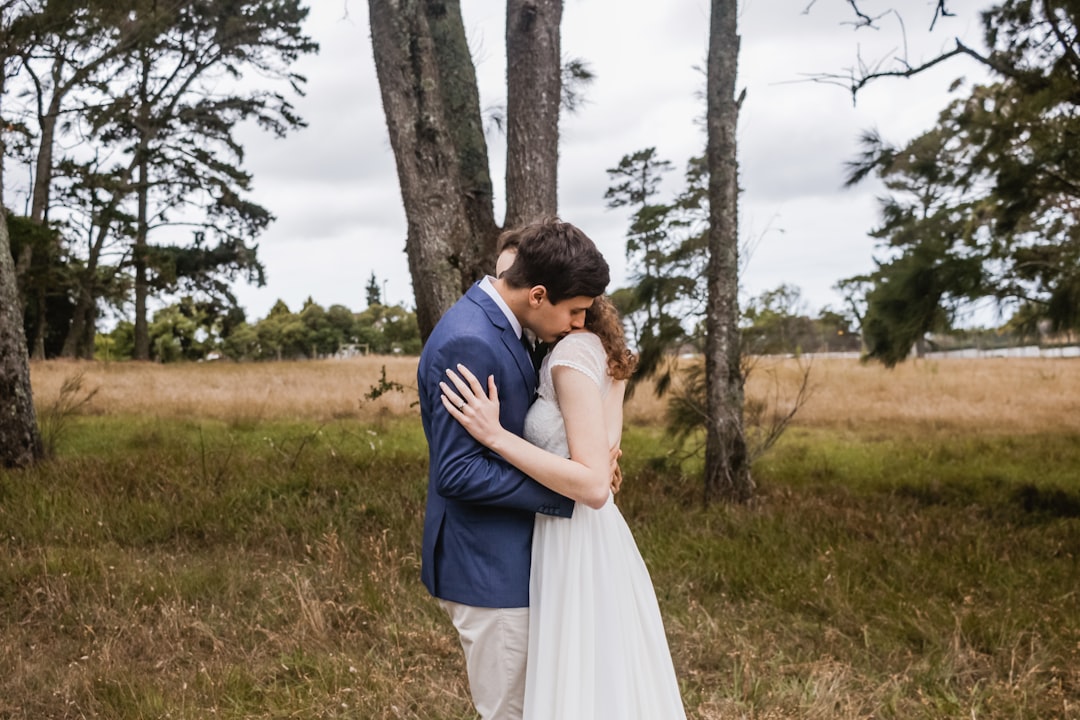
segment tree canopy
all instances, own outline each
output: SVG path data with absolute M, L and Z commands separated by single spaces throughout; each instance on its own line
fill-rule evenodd
M 863 138 L 864 154 L 850 164 L 849 184 L 874 174 L 883 180 L 890 194 L 882 200 L 882 224 L 873 232 L 883 251 L 870 278 L 864 330 L 869 356 L 891 365 L 903 360 L 923 334 L 947 325 L 963 308 L 980 301 L 992 301 L 1004 312 L 1016 312 L 1032 328 L 1044 321 L 1056 330 L 1080 330 L 1080 53 L 1080 6 L 1067 2 L 1012 0 L 995 5 L 981 15 L 985 53 L 960 45 L 937 60 L 964 53 L 988 67 L 993 81 L 971 87 L 967 95 L 952 102 L 940 115 L 935 127 L 899 148 L 870 132 Z M 878 73 L 863 80 L 893 74 L 915 74 L 931 63 L 903 72 Z
M 25 2 L 18 23 L 13 23 L 5 61 L 14 69 L 5 88 L 9 139 L 4 147 L 12 161 L 34 164 L 29 220 L 56 229 L 58 242 L 49 251 L 69 267 L 70 321 L 60 330 L 47 327 L 48 314 L 37 313 L 32 331 L 37 355 L 44 354 L 44 337 L 66 331 L 61 354 L 90 356 L 94 323 L 101 299 L 134 303 L 137 357 L 149 358 L 147 298 L 186 291 L 235 306 L 229 283 L 238 278 L 261 284 L 264 276 L 254 240 L 273 219 L 271 212 L 246 198 L 252 178 L 242 167 L 243 149 L 234 134 L 246 122 L 279 136 L 304 125 L 282 91 L 300 92 L 305 79 L 294 71 L 295 59 L 318 48 L 300 29 L 308 11 L 299 0 L 214 0 L 114 3 L 97 0 L 87 3 Z M 20 279 L 29 271 L 36 245 L 25 245 L 17 260 Z

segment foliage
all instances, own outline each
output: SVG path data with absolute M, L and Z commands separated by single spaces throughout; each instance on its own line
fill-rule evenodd
M 380 286 L 373 270 L 365 287 L 365 292 L 368 306 L 377 305 L 382 305 L 382 295 Z
M 388 380 L 385 365 L 383 365 L 380 371 L 380 375 L 378 383 L 372 386 L 364 396 L 368 400 L 375 400 L 389 392 L 405 392 L 405 386 L 401 383 L 396 381 Z
M 1020 311 L 1032 325 L 1045 318 L 1055 331 L 1080 329 L 1080 166 L 1077 160 L 1080 132 L 1080 59 L 1075 50 L 1080 31 L 1080 14 L 1074 4 L 1007 0 L 981 15 L 988 55 L 967 51 L 985 64 L 995 81 L 971 89 L 967 97 L 956 100 L 940 114 L 936 127 L 901 148 L 891 147 L 871 132 L 864 137 L 865 155 L 852 163 L 851 184 L 874 172 L 885 181 L 891 195 L 882 201 L 883 224 L 874 234 L 888 252 L 871 275 L 873 287 L 867 294 L 867 314 L 864 330 L 869 356 L 891 366 L 905 358 L 926 333 L 946 329 L 957 311 L 971 302 L 989 298 L 1004 308 Z
M 799 382 L 794 389 L 785 388 L 773 368 L 759 371 L 771 376 L 768 382 L 754 384 L 763 391 L 745 393 L 742 432 L 748 458 L 752 464 L 763 456 L 779 441 L 798 413 L 809 400 L 811 393 L 810 383 L 812 364 L 800 359 L 798 369 Z M 683 365 L 677 381 L 671 388 L 666 420 L 666 428 L 677 449 L 686 457 L 700 457 L 704 452 L 703 426 L 706 413 L 706 376 L 704 363 L 699 360 L 691 360 Z M 744 384 L 751 380 L 751 375 L 759 372 L 757 358 L 745 354 L 741 359 L 740 373 Z
M 561 69 L 561 109 L 571 114 L 576 113 L 586 102 L 586 90 L 595 79 L 595 74 L 587 61 L 581 58 L 570 58 L 563 61 Z
M 640 358 L 633 382 L 646 378 L 658 378 L 657 391 L 663 393 L 672 381 L 671 352 L 692 341 L 693 323 L 703 312 L 705 254 L 703 228 L 705 222 L 703 203 L 707 174 L 701 157 L 690 160 L 686 174 L 687 188 L 670 203 L 656 202 L 663 176 L 672 169 L 671 163 L 658 157 L 655 148 L 647 148 L 623 157 L 617 166 L 607 171 L 614 184 L 605 193 L 609 208 L 629 207 L 633 210 L 627 234 L 626 249 L 630 287 L 613 291 L 612 297 L 630 329 L 630 340 Z
M 75 275 L 79 268 L 79 261 L 72 257 L 57 228 L 32 222 L 28 218 L 7 212 L 6 216 L 12 258 L 29 257 L 30 261 L 23 270 L 18 288 L 25 304 L 23 313 L 25 338 L 30 345 L 39 340 L 46 355 L 57 355 L 64 340 L 64 330 L 71 319 L 73 304 L 71 299 L 75 289 Z
M 710 226 L 710 177 L 706 158 L 694 158 L 688 163 L 684 188 L 671 203 L 655 203 L 662 176 L 672 168 L 669 162 L 658 158 L 653 147 L 623 157 L 618 166 L 607 171 L 615 184 L 606 192 L 609 208 L 633 207 L 627 238 L 627 255 L 632 285 L 611 294 L 631 331 L 630 340 L 640 359 L 632 383 L 651 377 L 658 396 L 673 390 L 668 414 L 670 431 L 680 440 L 705 428 L 706 443 L 693 445 L 691 453 L 706 455 L 706 502 L 715 494 L 729 500 L 746 501 L 754 494 L 749 466 L 755 453 L 764 452 L 775 443 L 805 399 L 806 378 L 788 413 L 777 410 L 780 397 L 774 397 L 767 417 L 763 409 L 749 427 L 745 421 L 743 388 L 747 371 L 746 353 L 763 351 L 747 344 L 739 336 L 736 266 L 724 269 L 715 254 L 720 253 L 737 265 L 737 250 L 726 246 L 729 236 Z M 779 314 L 765 306 L 747 324 L 764 335 L 774 334 Z M 705 351 L 706 363 L 679 371 L 679 356 Z M 795 321 L 784 318 L 780 330 Z M 781 345 L 788 343 L 781 333 Z
M 94 341 L 94 359 L 107 362 L 132 359 L 134 355 L 134 325 L 129 321 L 121 319 L 109 333 L 96 333 Z
M 252 178 L 242 167 L 243 150 L 234 130 L 248 121 L 278 136 L 304 124 L 281 92 L 271 89 L 276 81 L 299 93 L 305 79 L 293 71 L 295 59 L 318 48 L 300 29 L 308 11 L 296 0 L 214 0 L 118 5 L 97 0 L 87 3 L 28 3 L 12 28 L 7 53 L 13 73 L 4 89 L 5 99 L 23 102 L 22 113 L 37 120 L 37 126 L 8 124 L 23 139 L 14 160 L 33 163 L 32 222 L 42 224 L 49 211 L 64 239 L 55 246 L 63 251 L 72 298 L 77 298 L 74 318 L 61 319 L 51 331 L 70 335 L 62 344 L 65 353 L 74 353 L 80 342 L 71 334 L 93 334 L 83 329 L 102 299 L 120 305 L 134 287 L 138 353 L 146 309 L 144 290 L 163 296 L 181 293 L 200 296 L 215 304 L 237 305 L 229 285 L 239 278 L 261 285 L 264 273 L 252 241 L 273 219 L 269 211 L 245 199 Z M 191 230 L 190 241 L 161 239 L 168 228 Z M 238 82 L 254 73 L 263 79 L 254 85 Z

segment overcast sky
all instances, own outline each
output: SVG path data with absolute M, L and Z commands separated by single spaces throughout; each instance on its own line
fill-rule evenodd
M 905 54 L 912 65 L 954 45 L 956 37 L 981 47 L 977 11 L 988 3 L 975 0 L 950 0 L 957 17 L 941 19 L 929 33 L 936 0 L 866 0 L 859 5 L 869 12 L 900 5 L 904 15 L 883 15 L 876 29 L 853 29 L 850 5 L 844 0 L 809 1 L 745 0 L 738 27 L 742 38 L 738 86 L 748 92 L 739 118 L 740 234 L 752 248 L 742 278 L 745 298 L 787 282 L 801 288 L 808 312 L 842 304 L 832 287 L 839 279 L 873 269 L 874 242 L 867 234 L 877 222 L 876 183 L 843 189 L 844 163 L 857 155 L 859 133 L 876 127 L 889 142 L 900 143 L 929 128 L 950 98 L 947 88 L 954 79 L 984 77 L 975 63 L 961 57 L 913 80 L 884 79 L 861 92 L 855 105 L 842 87 L 805 81 L 812 74 L 845 72 L 862 60 L 873 62 Z M 246 132 L 246 166 L 254 175 L 254 198 L 278 218 L 259 240 L 260 256 L 267 269 L 266 287 L 238 286 L 235 290 L 251 321 L 263 317 L 279 297 L 296 311 L 308 296 L 325 307 L 338 303 L 358 311 L 366 307 L 365 287 L 372 272 L 385 288 L 384 303 L 414 305 L 404 248 L 406 225 L 371 53 L 366 4 L 363 0 L 313 0 L 306 32 L 322 45 L 320 53 L 297 64 L 308 80 L 306 96 L 294 102 L 309 126 L 281 140 Z M 680 189 L 687 160 L 705 149 L 702 96 L 709 15 L 708 0 L 566 0 L 562 26 L 563 55 L 586 60 L 596 77 L 578 114 L 564 117 L 561 124 L 559 214 L 594 238 L 612 266 L 613 288 L 626 285 L 625 236 L 629 213 L 605 208 L 604 194 L 610 183 L 606 171 L 627 154 L 650 146 L 674 164 L 662 199 Z M 482 107 L 505 105 L 504 0 L 461 0 L 462 12 L 477 68 Z M 502 221 L 504 138 L 493 130 L 487 135 L 496 195 L 496 218 Z

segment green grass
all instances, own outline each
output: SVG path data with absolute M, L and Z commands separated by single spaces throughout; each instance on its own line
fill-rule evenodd
M 418 422 L 205 422 L 106 416 L 74 419 L 65 429 L 56 459 L 29 471 L 0 473 L 0 718 L 472 718 L 460 649 L 450 624 L 419 583 L 419 545 L 426 481 L 426 449 Z M 668 443 L 654 427 L 631 427 L 625 435 L 625 486 L 618 499 L 653 574 L 689 715 L 693 718 L 1079 718 L 1080 705 L 1080 438 L 1068 435 L 1005 437 L 865 434 L 795 428 L 754 468 L 759 497 L 751 507 L 702 506 L 695 471 L 667 454 Z

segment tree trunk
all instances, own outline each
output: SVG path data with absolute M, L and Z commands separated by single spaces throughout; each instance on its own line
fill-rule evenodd
M 60 355 L 64 358 L 93 359 L 92 340 L 89 345 L 89 354 L 86 341 L 88 336 L 92 339 L 94 331 L 94 314 L 97 308 L 90 285 L 90 273 L 84 273 L 80 283 L 78 294 L 71 321 Z
M 56 124 L 59 116 L 60 94 L 55 92 L 46 111 L 39 110 L 38 121 L 41 134 L 38 151 L 35 162 L 35 171 L 32 187 L 30 221 L 40 226 L 46 225 L 52 178 L 53 154 Z M 39 360 L 45 358 L 45 337 L 48 332 L 48 314 L 46 310 L 43 288 L 36 299 L 38 308 L 38 316 L 33 335 L 28 344 L 31 357 Z M 33 250 L 31 244 L 27 244 L 16 265 L 16 275 L 22 278 L 29 269 L 33 259 Z M 54 65 L 53 82 L 56 83 L 60 77 L 59 67 L 63 61 L 57 60 Z M 25 301 L 21 304 L 25 311 Z
M 506 208 L 505 227 L 510 228 L 557 214 L 557 173 L 559 129 L 558 125 L 561 97 L 561 65 L 560 30 L 563 0 L 508 0 L 506 27 L 507 75 L 507 127 Z
M 139 220 L 133 250 L 134 287 L 135 305 L 133 360 L 150 360 L 147 312 L 148 287 L 146 257 L 147 251 L 147 228 L 146 215 L 147 209 L 146 184 L 142 184 L 138 201 Z M 145 165 L 141 170 L 146 171 Z
M 459 3 L 453 0 L 438 3 L 421 0 L 368 0 L 373 51 L 391 145 L 394 152 L 407 223 L 406 251 L 414 290 L 417 318 L 422 338 L 426 339 L 440 317 L 493 263 L 498 228 L 494 220 L 491 184 L 474 67 L 469 55 Z
M 97 275 L 101 254 L 108 236 L 109 224 L 105 218 L 110 217 L 115 208 L 115 203 L 105 212 L 98 213 L 102 220 L 97 232 L 97 237 L 90 245 L 86 266 L 80 274 L 78 281 L 78 295 L 71 323 L 62 348 L 61 357 L 93 359 L 93 341 L 96 310 Z
M 94 339 L 96 331 L 97 294 L 99 289 L 98 271 L 100 260 L 110 233 L 111 221 L 120 202 L 119 191 L 116 191 L 106 205 L 99 207 L 94 214 L 99 218 L 96 235 L 89 244 L 86 266 L 78 279 L 78 295 L 72 321 L 62 347 L 61 358 L 78 358 L 92 360 L 94 356 Z M 121 186 L 127 186 L 130 182 L 134 167 L 139 159 L 134 157 L 132 162 L 124 169 L 118 181 Z
M 709 260 L 707 272 L 706 353 L 707 419 L 705 497 L 707 502 L 714 498 L 743 503 L 751 499 L 754 490 L 743 428 L 743 378 L 740 366 L 740 341 L 738 327 L 738 226 L 737 219 L 738 169 L 736 155 L 736 129 L 740 102 L 734 95 L 740 41 L 737 32 L 738 1 L 734 0 L 712 0 L 707 73 L 707 161 L 710 175 L 709 184 L 710 225 L 708 232 Z
M 23 328 L 23 318 L 15 278 L 15 272 L 5 214 L 0 210 L 0 467 L 25 467 L 42 458 L 43 451 L 34 408 L 30 382 L 29 365 Z
M 38 120 L 40 131 L 40 140 L 35 162 L 35 170 L 32 183 L 30 221 L 37 225 L 45 225 L 52 178 L 52 162 L 56 124 L 59 113 L 59 93 L 54 93 L 47 110 L 41 111 L 39 98 Z M 27 243 L 14 261 L 14 272 L 20 306 L 25 314 L 28 301 L 25 293 L 24 280 L 33 262 L 33 243 Z M 28 343 L 31 355 L 36 359 L 45 359 L 44 339 L 48 329 L 48 314 L 45 309 L 45 297 L 37 297 L 38 315 L 33 334 Z M 53 83 L 58 80 L 57 62 L 54 66 Z
M 37 423 L 30 380 L 29 363 L 23 326 L 23 306 L 20 300 L 3 202 L 3 157 L 6 150 L 0 140 L 0 467 L 22 467 L 29 466 L 43 457 L 43 447 Z M 0 68 L 0 97 L 3 96 L 5 74 Z
M 32 338 L 28 338 L 27 346 L 31 358 L 37 360 L 45 360 L 45 339 L 48 329 L 48 314 L 46 293 L 44 287 L 39 287 L 34 298 L 38 313 L 37 321 L 34 326 Z
M 139 176 L 137 186 L 137 224 L 133 250 L 134 288 L 135 301 L 134 342 L 133 356 L 135 360 L 148 361 L 150 357 L 147 311 L 148 285 L 146 258 L 147 254 L 149 177 L 149 149 L 152 130 L 150 126 L 150 101 L 148 87 L 151 64 L 149 55 L 144 51 L 142 55 L 142 70 L 140 90 L 140 103 L 138 129 L 139 137 L 136 153 Z
M 36 224 L 41 225 L 45 223 L 49 204 L 53 165 L 53 155 L 55 143 L 55 132 L 60 110 L 61 101 L 66 88 L 61 88 L 63 59 L 57 58 L 54 62 L 52 77 L 54 91 L 44 112 L 39 112 L 38 120 L 40 131 L 40 139 L 35 164 L 35 173 L 33 184 L 30 220 Z

